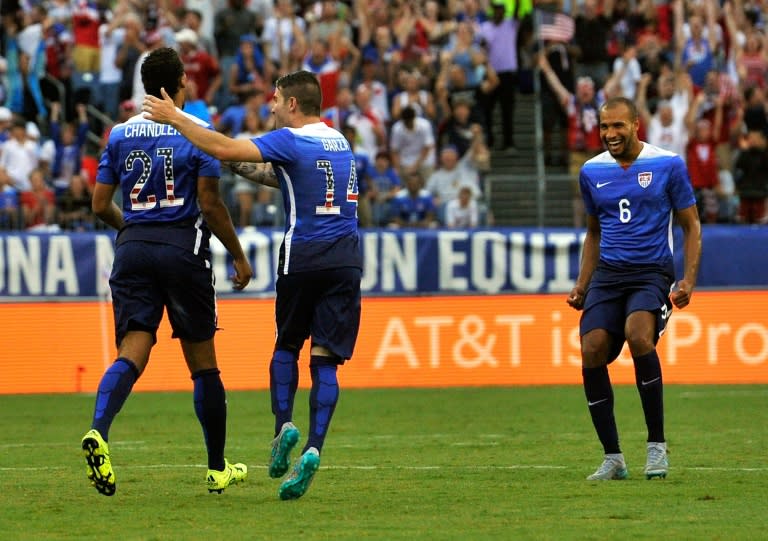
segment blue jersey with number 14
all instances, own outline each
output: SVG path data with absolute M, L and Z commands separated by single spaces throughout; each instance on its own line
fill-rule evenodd
M 277 176 L 283 198 L 286 217 L 285 233 L 278 270 L 280 274 L 347 267 L 362 268 L 362 257 L 357 225 L 358 182 L 354 155 L 348 142 L 340 132 L 321 122 L 297 128 L 283 128 L 252 139 L 259 149 L 265 162 L 271 162 Z
M 581 169 L 579 182 L 587 213 L 599 220 L 601 230 L 600 259 L 610 263 L 651 264 L 665 265 L 672 261 L 673 247 L 672 225 L 674 212 L 695 205 L 695 198 L 685 164 L 678 155 L 643 142 L 643 148 L 634 162 L 625 169 L 607 151 L 587 161 Z

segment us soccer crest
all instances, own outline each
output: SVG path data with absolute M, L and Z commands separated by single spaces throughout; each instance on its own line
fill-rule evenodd
M 642 188 L 647 188 L 651 184 L 652 180 L 652 172 L 642 172 L 638 174 L 638 182 Z

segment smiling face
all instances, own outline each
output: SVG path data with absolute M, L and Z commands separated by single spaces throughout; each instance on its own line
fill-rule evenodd
M 600 122 L 599 127 L 601 140 L 612 156 L 621 163 L 627 163 L 633 161 L 640 152 L 642 145 L 638 138 L 639 119 L 625 102 L 607 102 L 600 110 Z

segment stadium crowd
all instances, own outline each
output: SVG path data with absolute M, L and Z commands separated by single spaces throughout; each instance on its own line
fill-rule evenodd
M 768 179 L 766 75 L 768 71 L 768 4 L 754 0 L 592 0 L 541 2 L 533 0 L 355 0 L 348 1 L 229 0 L 3 0 L 0 51 L 0 228 L 89 230 L 100 227 L 90 211 L 90 195 L 100 154 L 112 125 L 138 113 L 144 94 L 137 71 L 148 52 L 164 45 L 178 48 L 188 76 L 186 110 L 233 137 L 252 137 L 270 129 L 269 103 L 275 78 L 301 68 L 317 74 L 324 92 L 324 121 L 346 134 L 355 152 L 360 191 L 359 218 L 362 227 L 470 227 L 493 223 L 482 180 L 490 170 L 492 153 L 515 155 L 514 115 L 516 94 L 540 91 L 545 160 L 548 165 L 567 165 L 574 177 L 585 160 L 602 151 L 596 116 L 603 99 L 620 94 L 636 100 L 641 113 L 641 139 L 684 156 L 704 223 L 765 223 Z M 236 225 L 282 225 L 280 193 L 229 175 L 221 182 Z M 582 226 L 579 194 L 574 189 L 574 225 Z

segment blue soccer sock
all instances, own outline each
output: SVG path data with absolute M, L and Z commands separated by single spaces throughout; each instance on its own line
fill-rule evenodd
M 614 415 L 614 397 L 607 366 L 595 368 L 582 368 L 583 383 L 591 418 L 599 439 L 603 446 L 605 454 L 616 454 L 621 453 L 616 423 Z
M 651 352 L 633 359 L 635 371 L 636 383 L 639 393 L 647 425 L 649 442 L 665 442 L 664 427 L 663 394 L 663 382 L 660 361 L 655 349 Z
M 134 384 L 140 375 L 139 371 L 133 362 L 126 358 L 121 357 L 116 359 L 103 375 L 99 383 L 94 413 L 91 428 L 98 430 L 104 440 L 108 442 L 108 433 L 114 418 L 121 409 L 128 397 Z
M 275 350 L 270 365 L 270 388 L 272 412 L 275 416 L 275 437 L 279 433 L 284 423 L 292 421 L 294 401 L 299 381 L 298 362 L 297 354 L 286 350 Z
M 302 453 L 312 446 L 321 451 L 339 396 L 339 387 L 337 377 L 337 363 L 329 364 L 327 357 L 312 356 L 310 364 L 312 383 L 310 394 L 310 423 L 308 439 Z
M 227 415 L 225 391 L 220 376 L 219 368 L 200 370 L 191 375 L 194 383 L 193 394 L 195 412 L 202 428 L 208 455 L 208 468 L 219 471 L 224 470 L 224 451 L 226 436 L 226 419 Z

